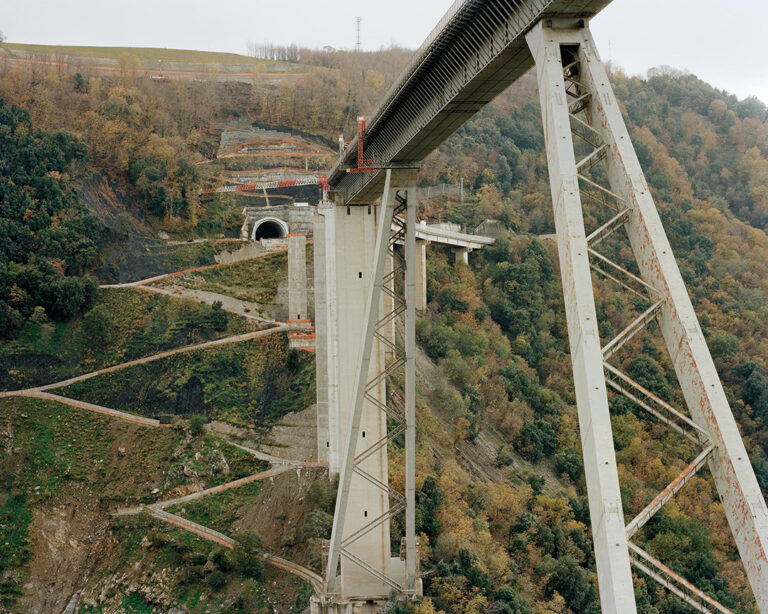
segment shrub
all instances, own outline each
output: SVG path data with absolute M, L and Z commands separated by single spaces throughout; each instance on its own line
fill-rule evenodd
M 253 531 L 249 531 L 238 534 L 234 539 L 237 542 L 234 551 L 235 565 L 238 571 L 244 576 L 257 579 L 261 578 L 263 571 L 263 562 L 261 558 L 261 554 L 263 550 L 263 543 L 259 535 Z
M 334 489 L 328 480 L 316 480 L 310 487 L 307 492 L 306 499 L 307 503 L 316 508 L 319 508 L 329 513 L 333 511 L 335 499 L 335 494 Z
M 192 415 L 189 420 L 190 426 L 190 431 L 193 436 L 198 436 L 202 435 L 204 431 L 204 427 L 207 422 L 206 416 L 201 415 Z
M 330 514 L 320 509 L 315 509 L 307 515 L 302 531 L 305 537 L 314 538 L 326 539 L 330 538 L 333 522 L 333 516 Z
M 502 445 L 498 447 L 496 454 L 495 461 L 497 467 L 504 467 L 508 466 L 512 464 L 514 460 L 507 447 Z
M 218 570 L 214 570 L 209 576 L 207 582 L 210 587 L 215 590 L 219 590 L 225 586 L 227 582 L 226 578 L 222 572 Z
M 102 346 L 106 345 L 112 340 L 114 332 L 114 322 L 108 309 L 103 305 L 97 305 L 84 315 L 82 328 L 89 342 L 96 346 Z
M 225 550 L 218 550 L 213 554 L 212 559 L 213 563 L 222 571 L 225 572 L 231 571 L 234 567 L 232 559 L 230 554 Z
M 537 496 L 541 494 L 544 486 L 546 482 L 545 478 L 539 475 L 531 474 L 526 479 L 532 489 L 534 495 Z
M 221 301 L 215 301 L 212 305 L 209 312 L 206 316 L 206 324 L 211 328 L 218 331 L 223 331 L 227 329 L 228 323 L 228 318 L 227 313 L 223 310 Z

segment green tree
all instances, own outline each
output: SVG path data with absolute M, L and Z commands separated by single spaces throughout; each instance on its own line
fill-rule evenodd
M 263 561 L 262 557 L 263 549 L 263 542 L 259 535 L 255 532 L 251 531 L 246 531 L 235 536 L 236 545 L 234 549 L 234 557 L 237 570 L 244 576 L 258 579 L 262 577 L 263 571 Z
M 333 516 L 330 514 L 320 509 L 316 509 L 307 514 L 302 531 L 305 537 L 312 538 L 328 539 L 330 537 L 333 524 Z
M 555 466 L 558 474 L 567 475 L 572 482 L 576 482 L 582 474 L 583 468 L 583 464 L 582 455 L 580 451 L 573 447 L 569 447 L 556 454 L 555 459 Z
M 89 342 L 95 346 L 102 347 L 108 344 L 112 341 L 114 334 L 114 321 L 110 312 L 104 305 L 97 305 L 87 313 L 83 319 L 83 330 Z
M 560 558 L 548 565 L 549 579 L 546 585 L 545 589 L 550 598 L 555 591 L 563 597 L 570 608 L 575 612 L 585 612 L 590 604 L 594 601 L 596 594 L 595 586 L 587 570 L 579 566 L 578 562 L 572 556 L 568 555 Z
M 544 420 L 535 420 L 524 425 L 515 441 L 515 447 L 520 455 L 532 462 L 537 462 L 544 457 L 548 457 L 552 455 L 556 448 L 556 436 L 555 431 L 551 424 Z
M 89 91 L 89 84 L 86 78 L 78 71 L 72 78 L 73 86 L 76 92 L 83 94 L 87 94 Z

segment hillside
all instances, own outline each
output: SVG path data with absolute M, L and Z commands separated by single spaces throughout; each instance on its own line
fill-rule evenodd
M 105 47 L 46 45 L 5 42 L 4 47 L 12 51 L 17 51 L 74 57 L 101 58 L 119 60 L 122 55 L 129 54 L 136 56 L 140 61 L 150 62 L 159 61 L 189 63 L 223 63 L 265 65 L 267 61 L 249 56 L 232 53 L 162 48 L 136 47 Z
M 244 76 L 248 74 L 283 74 L 288 75 L 308 72 L 308 67 L 292 62 L 268 60 L 233 53 L 161 48 L 135 47 L 44 45 L 5 42 L 2 46 L 6 53 L 0 55 L 12 62 L 42 63 L 47 62 L 84 66 L 94 70 L 103 71 L 113 66 L 125 71 L 164 71 L 181 76 L 186 72 L 191 79 L 195 75 L 208 74 L 211 79 L 217 73 Z
M 470 229 L 488 218 L 503 221 L 508 235 L 461 266 L 438 248 L 428 250 L 428 308 L 418 322 L 419 360 L 417 515 L 427 596 L 413 613 L 598 613 L 596 580 L 555 243 L 540 117 L 534 78 L 528 75 L 453 136 L 425 162 L 420 179 L 426 185 L 463 180 L 472 189 L 464 204 L 447 197 L 422 202 L 421 218 L 456 222 Z M 2 334 L 0 357 L 9 367 L 6 389 L 20 387 L 252 330 L 250 316 L 279 300 L 285 262 L 280 256 L 166 278 L 156 288 L 188 293 L 168 299 L 137 289 L 97 289 L 87 273 L 99 274 L 101 283 L 128 276 L 116 257 L 110 273 L 104 255 L 133 257 L 125 237 L 136 227 L 174 252 L 183 246 L 190 254 L 163 265 L 168 271 L 211 262 L 216 243 L 238 227 L 239 204 L 223 195 L 201 200 L 196 191 L 226 171 L 243 171 L 215 160 L 223 124 L 237 120 L 315 136 L 318 143 L 350 130 L 356 115 L 369 113 L 408 54 L 398 49 L 351 58 L 343 52 L 309 55 L 306 62 L 327 69 L 286 83 L 160 83 L 128 75 L 107 77 L 29 67 L 0 67 L 1 118 L 25 125 L 12 130 L 19 149 L 51 144 L 80 153 L 57 165 L 21 179 L 14 228 L 36 257 L 10 252 L 0 272 L 19 278 L 19 291 L 0 298 L 17 311 Z M 108 520 L 110 511 L 159 499 L 177 447 L 189 462 L 218 445 L 230 466 L 244 462 L 249 473 L 262 469 L 225 446 L 234 437 L 276 453 L 288 446 L 280 441 L 314 401 L 312 356 L 289 350 L 282 332 L 204 352 L 189 351 L 81 381 L 57 391 L 63 396 L 147 417 L 174 415 L 175 426 L 154 439 L 140 435 L 140 428 L 46 401 L 13 398 L 0 401 L 3 464 L 2 535 L 27 555 L 0 559 L 4 608 L 20 612 L 40 598 L 24 584 L 29 577 L 49 581 L 57 575 L 53 562 L 37 563 L 52 532 L 39 528 L 49 510 L 71 514 L 73 531 L 83 524 L 102 527 L 110 548 L 84 555 L 91 572 L 52 590 L 57 607 L 81 589 L 91 611 L 245 611 L 273 607 L 300 612 L 310 585 L 265 565 L 266 582 L 205 541 L 144 515 Z M 758 100 L 741 101 L 687 74 L 657 71 L 642 79 L 614 72 L 612 82 L 765 495 L 768 491 L 768 192 L 768 111 Z M 268 487 L 250 486 L 169 510 L 231 536 L 260 531 L 269 551 L 319 572 L 320 539 L 328 535 L 333 489 L 315 468 L 311 477 L 288 472 Z M 638 535 L 642 546 L 736 612 L 757 612 L 708 470 L 702 470 Z M 625 512 L 637 512 L 692 459 L 694 448 L 620 398 L 610 400 Z M 657 330 L 652 326 L 617 355 L 617 365 L 661 398 L 681 408 L 685 405 Z M 66 313 L 52 312 L 27 289 L 21 268 L 40 268 L 49 284 L 62 284 L 50 257 L 74 263 L 64 272 L 93 289 Z M 620 330 L 647 306 L 595 277 L 598 318 L 603 339 Z M 691 612 L 677 598 L 638 576 L 636 595 L 642 614 Z M 259 304 L 237 316 L 185 301 L 193 292 L 214 292 Z M 61 243 L 42 241 L 27 210 L 50 212 L 42 233 L 79 232 L 76 253 L 48 253 Z M 109 343 L 94 344 L 85 335 L 87 314 L 102 305 L 115 326 Z M 194 481 L 198 489 L 224 480 L 196 465 L 172 488 Z M 631 266 L 629 254 L 619 235 L 605 242 L 605 252 L 621 264 Z M 392 486 L 401 487 L 402 447 L 397 439 L 390 446 Z M 192 435 L 192 414 L 215 418 L 209 433 Z M 109 199 L 87 186 L 92 179 L 110 181 Z M 281 519 L 280 531 L 268 535 L 263 517 Z M 144 479 L 118 484 L 121 471 L 142 473 Z M 84 519 L 75 510 L 82 499 L 97 511 Z M 137 590 L 152 578 L 164 588 L 158 593 Z M 48 483 L 27 473 L 27 463 L 37 458 L 35 469 Z M 85 216 L 79 185 L 97 222 Z M 600 214 L 587 208 L 587 223 L 595 226 Z M 179 246 L 171 242 L 193 238 L 205 241 Z M 403 528 L 393 522 L 393 542 Z M 39 139 L 22 138 L 39 129 Z

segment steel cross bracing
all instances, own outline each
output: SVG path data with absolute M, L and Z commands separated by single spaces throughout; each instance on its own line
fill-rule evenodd
M 415 530 L 415 263 L 416 202 L 408 198 L 408 190 L 391 189 L 391 170 L 387 170 L 377 231 L 373 280 L 367 303 L 366 324 L 362 340 L 361 357 L 354 397 L 355 401 L 342 463 L 334 522 L 325 571 L 325 599 L 341 598 L 337 573 L 340 557 L 344 557 L 401 595 L 408 597 L 416 596 L 420 591 Z M 400 555 L 405 561 L 405 577 L 392 577 L 375 568 L 350 551 L 349 546 L 401 512 L 405 512 L 405 532 Z M 345 536 L 344 521 L 350 506 L 349 488 L 353 473 L 386 493 L 390 500 L 389 509 L 352 533 Z M 405 440 L 405 493 L 400 493 L 363 469 L 363 462 L 401 435 Z M 358 449 L 358 435 L 364 401 L 387 415 L 388 425 L 386 435 L 362 450 Z M 370 373 L 371 354 L 374 338 L 383 345 L 390 359 L 381 371 Z M 392 335 L 394 321 L 404 316 L 405 321 L 405 346 L 398 345 Z M 383 382 L 387 384 L 386 403 L 376 394 Z M 398 381 L 405 387 L 402 393 L 398 388 Z M 395 245 L 405 245 L 404 252 Z
M 768 512 L 741 439 L 635 153 L 589 29 L 571 18 L 541 21 L 527 36 L 537 69 L 565 299 L 601 601 L 603 612 L 635 612 L 630 563 L 701 612 L 730 611 L 630 540 L 707 463 L 710 468 L 760 611 L 768 613 Z M 697 454 L 681 473 L 625 526 L 623 517 L 608 408 L 608 389 L 633 401 L 640 408 L 697 446 Z M 653 322 L 658 324 L 670 353 L 690 415 L 664 401 L 609 362 L 633 337 Z M 625 329 L 602 346 L 597 324 L 590 269 L 649 305 Z M 596 250 L 599 243 L 620 232 L 628 238 L 639 268 L 638 276 Z M 587 235 L 583 227 L 582 200 L 610 209 L 611 218 Z M 587 150 L 577 162 L 573 137 Z M 599 166 L 603 172 L 593 176 L 589 171 Z M 607 176 L 607 185 L 595 178 Z

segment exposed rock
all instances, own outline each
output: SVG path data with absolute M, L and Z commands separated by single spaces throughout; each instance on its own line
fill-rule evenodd
M 215 449 L 210 452 L 208 459 L 211 474 L 215 476 L 225 476 L 230 474 L 230 468 L 225 456 L 220 450 Z

